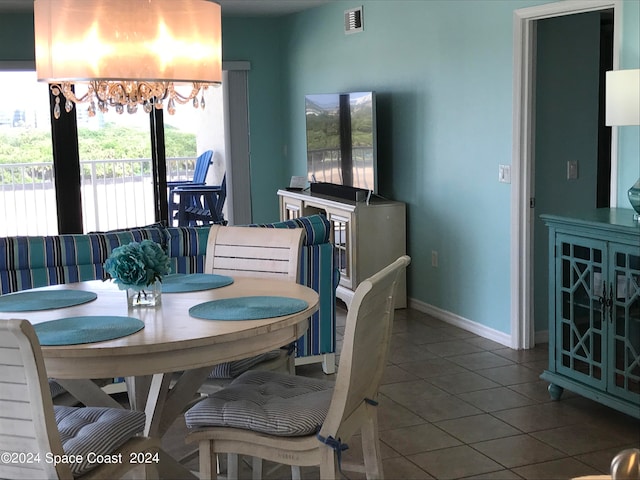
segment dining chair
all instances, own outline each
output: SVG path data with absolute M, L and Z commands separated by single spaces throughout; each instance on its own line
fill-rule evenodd
M 200 185 L 204 185 L 210 165 L 212 164 L 213 154 L 213 150 L 207 150 L 198 156 L 195 163 L 194 172 L 191 180 L 168 181 L 167 186 L 169 190 L 168 195 L 168 205 L 169 217 L 171 220 L 176 213 L 179 205 L 174 195 L 175 188 Z
M 259 228 L 213 225 L 209 233 L 203 273 L 224 275 L 235 277 L 254 277 L 271 278 L 293 282 L 297 282 L 299 275 L 299 262 L 303 239 L 303 228 Z M 263 353 L 243 359 L 222 363 L 214 366 L 208 378 L 199 389 L 200 394 L 209 394 L 219 390 L 230 383 L 234 378 L 251 369 L 295 373 L 295 356 L 293 350 L 288 345 L 282 348 Z M 238 460 L 236 455 L 230 453 L 227 463 L 237 469 Z M 188 453 L 180 460 L 185 464 L 197 455 L 197 451 Z M 261 471 L 261 462 L 256 459 L 253 463 L 254 471 Z
M 384 478 L 378 437 L 377 400 L 379 387 L 387 361 L 394 315 L 394 299 L 399 276 L 411 262 L 409 256 L 402 256 L 393 263 L 362 282 L 356 289 L 351 306 L 347 314 L 343 345 L 335 383 L 323 380 L 272 372 L 249 371 L 237 378 L 227 387 L 211 395 L 188 410 L 184 416 L 190 431 L 186 438 L 187 443 L 199 444 L 200 478 L 217 478 L 216 455 L 220 453 L 231 453 L 253 456 L 298 467 L 293 470 L 295 478 L 299 478 L 299 466 L 319 466 L 321 479 L 337 479 L 337 470 L 353 470 L 364 472 L 367 479 Z M 342 453 L 353 435 L 361 433 L 364 465 L 348 465 L 342 461 Z
M 145 459 L 151 463 L 144 464 L 146 478 L 158 478 L 155 461 L 158 457 L 159 443 L 155 440 L 137 435 L 143 431 L 145 423 L 145 413 L 117 408 L 53 406 L 43 358 L 39 342 L 33 327 L 27 320 L 12 319 L 0 321 L 0 409 L 3 417 L 0 421 L 0 451 L 4 452 L 0 465 L 0 478 L 13 479 L 108 479 L 119 478 L 129 470 L 140 465 L 133 462 Z M 76 460 L 71 463 L 62 462 L 64 458 Z
M 299 275 L 299 261 L 303 238 L 303 228 L 257 228 L 213 225 L 209 233 L 204 268 L 204 273 L 218 274 L 233 277 L 264 277 L 296 282 Z M 265 370 L 280 370 L 295 373 L 294 353 L 288 347 L 261 354 L 245 359 L 225 363 L 216 366 L 201 391 L 208 392 L 217 389 L 250 368 L 259 368 Z

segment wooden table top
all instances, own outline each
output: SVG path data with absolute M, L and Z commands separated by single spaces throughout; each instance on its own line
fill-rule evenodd
M 24 312 L 0 312 L 0 318 L 25 318 L 33 324 L 66 317 L 100 315 L 138 317 L 146 326 L 138 332 L 118 339 L 94 343 L 63 346 L 43 346 L 42 350 L 49 376 L 57 378 L 103 378 L 117 376 L 149 375 L 160 372 L 171 372 L 202 367 L 259 354 L 287 344 L 303 335 L 306 330 L 309 318 L 318 308 L 318 295 L 313 289 L 292 282 L 255 278 L 236 278 L 231 285 L 215 289 L 180 293 L 163 293 L 161 306 L 128 308 L 126 293 L 111 282 L 92 281 L 46 287 L 33 290 L 57 290 L 72 289 L 92 291 L 99 295 L 96 300 L 77 306 L 52 310 Z M 220 299 L 256 295 L 292 297 L 306 301 L 309 308 L 295 314 L 259 320 L 227 321 L 204 320 L 191 317 L 188 312 L 190 307 L 203 302 Z

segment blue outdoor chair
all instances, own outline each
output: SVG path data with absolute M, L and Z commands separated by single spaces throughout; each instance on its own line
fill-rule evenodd
M 178 202 L 178 213 L 175 215 L 178 220 L 178 226 L 190 226 L 210 224 L 218 224 L 227 225 L 222 211 L 226 198 L 226 173 L 221 183 L 219 186 L 206 185 L 177 187 L 173 193 L 179 198 Z
M 206 177 L 213 158 L 213 150 L 208 150 L 200 155 L 197 159 L 192 180 L 178 181 L 171 181 L 166 183 L 169 189 L 168 196 L 169 216 L 170 222 L 175 216 L 179 207 L 179 201 L 175 195 L 176 188 L 185 187 L 198 186 L 205 185 Z

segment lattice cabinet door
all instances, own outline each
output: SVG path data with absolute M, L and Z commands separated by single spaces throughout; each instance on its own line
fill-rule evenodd
M 581 382 L 604 390 L 607 384 L 606 371 L 606 333 L 607 326 L 602 297 L 603 289 L 608 288 L 606 280 L 607 254 L 606 242 L 573 236 L 558 234 L 556 238 L 556 287 L 555 362 L 556 371 Z
M 608 390 L 623 398 L 636 402 L 640 407 L 640 246 L 636 247 L 625 245 L 611 244 L 610 267 L 611 272 L 609 294 L 606 301 L 609 316 L 610 334 L 608 350 L 610 352 L 609 359 L 609 381 Z

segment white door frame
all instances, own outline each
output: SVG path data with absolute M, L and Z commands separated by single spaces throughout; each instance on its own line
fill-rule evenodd
M 515 10 L 514 15 L 513 126 L 511 213 L 511 348 L 518 349 L 532 348 L 535 344 L 535 337 L 533 313 L 533 210 L 530 206 L 530 200 L 535 197 L 533 177 L 534 168 L 535 70 L 536 21 L 542 19 L 608 9 L 614 9 L 613 69 L 618 69 L 622 9 L 621 0 L 567 0 L 548 4 Z M 617 129 L 613 127 L 611 151 L 611 188 L 610 203 L 613 208 L 617 202 Z

